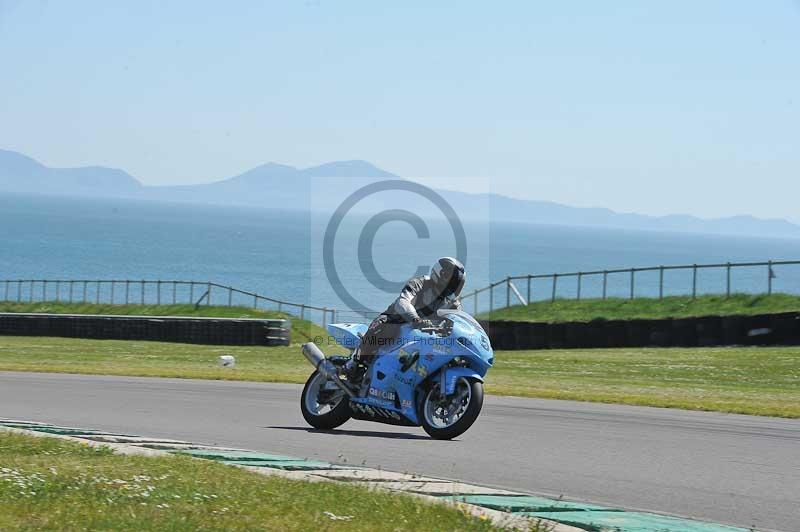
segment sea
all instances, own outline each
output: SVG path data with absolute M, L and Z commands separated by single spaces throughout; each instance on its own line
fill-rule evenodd
M 389 303 L 406 279 L 424 270 L 439 256 L 459 254 L 465 258 L 468 280 L 464 294 L 511 276 L 605 270 L 641 267 L 778 260 L 800 260 L 800 240 L 662 232 L 470 220 L 466 212 L 459 221 L 466 237 L 458 248 L 457 229 L 447 218 L 424 220 L 426 227 L 421 229 L 396 217 L 382 220 L 362 213 L 344 217 L 338 228 L 332 227 L 330 214 L 286 210 L 104 199 L 1 195 L 0 200 L 0 300 L 6 279 L 11 281 L 9 300 L 18 296 L 13 280 L 147 280 L 212 282 L 280 300 L 348 311 L 380 311 Z M 765 293 L 770 275 L 767 267 L 732 268 L 731 292 Z M 482 310 L 520 301 L 504 284 L 495 288 L 490 302 L 488 291 L 464 302 L 468 310 Z M 774 292 L 800 293 L 800 266 L 774 266 L 771 285 Z M 725 293 L 728 284 L 725 268 L 698 270 L 697 293 Z M 664 295 L 691 294 L 692 270 L 667 270 L 664 275 Z M 552 298 L 552 279 L 533 279 L 529 293 L 526 279 L 513 282 L 522 297 L 536 300 Z M 659 295 L 659 271 L 636 273 L 633 292 L 636 297 L 651 297 Z M 608 275 L 606 289 L 607 296 L 630 297 L 630 273 Z M 581 298 L 602 296 L 602 275 L 581 278 Z M 577 298 L 577 277 L 564 277 L 557 281 L 557 297 Z M 211 297 L 215 304 L 228 304 L 228 295 L 219 290 Z M 252 304 L 252 298 L 234 294 L 233 304 Z M 63 286 L 58 294 L 48 292 L 46 299 L 65 298 Z M 20 286 L 21 298 L 30 297 L 28 283 Z M 189 300 L 189 294 L 179 285 L 178 299 Z M 101 297 L 106 302 L 110 295 L 107 285 Z M 123 293 L 117 284 L 115 303 Z M 148 302 L 156 297 L 148 290 Z

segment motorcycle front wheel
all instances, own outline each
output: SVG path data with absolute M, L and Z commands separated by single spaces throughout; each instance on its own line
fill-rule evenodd
M 454 394 L 441 398 L 438 386 L 433 386 L 428 392 L 421 406 L 422 412 L 421 420 L 424 431 L 435 439 L 452 439 L 462 434 L 470 428 L 481 412 L 483 400 L 483 383 L 477 380 L 462 377 L 457 380 Z
M 347 395 L 334 384 L 316 370 L 309 378 L 306 383 L 301 396 L 301 411 L 304 418 L 311 426 L 318 429 L 331 430 L 345 423 L 352 416 Z

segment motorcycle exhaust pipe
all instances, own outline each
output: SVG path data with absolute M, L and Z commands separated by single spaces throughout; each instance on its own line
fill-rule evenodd
M 355 397 L 355 394 L 340 379 L 335 366 L 327 359 L 322 351 L 313 342 L 309 342 L 302 345 L 302 353 L 312 366 L 321 374 L 332 381 L 350 397 Z

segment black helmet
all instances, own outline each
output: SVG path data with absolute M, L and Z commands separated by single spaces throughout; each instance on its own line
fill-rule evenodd
M 439 259 L 432 267 L 430 277 L 433 282 L 438 295 L 443 298 L 453 296 L 458 298 L 465 283 L 465 269 L 462 263 L 457 259 L 450 257 L 444 257 Z

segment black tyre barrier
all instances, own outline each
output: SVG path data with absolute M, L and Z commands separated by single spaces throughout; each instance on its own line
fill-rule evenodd
M 546 333 L 546 328 L 539 328 L 541 329 L 539 334 L 530 334 L 528 330 L 523 330 L 517 327 L 512 326 L 509 330 L 509 335 L 513 340 L 513 345 L 517 345 L 524 342 L 529 338 L 535 341 L 537 338 L 540 339 L 540 344 L 546 347 L 547 343 L 542 336 L 542 333 Z
M 566 323 L 552 323 L 548 328 L 548 335 L 549 347 L 557 349 L 560 348 L 566 348 L 570 346 L 567 343 L 567 327 Z
M 545 349 L 549 347 L 548 324 L 544 323 L 532 323 L 530 328 L 524 329 L 515 327 L 515 339 L 517 343 L 514 345 L 519 345 L 527 341 L 530 349 Z
M 722 319 L 722 342 L 726 345 L 734 345 L 749 344 L 747 333 L 749 329 L 747 317 L 743 316 L 729 316 Z
M 650 324 L 650 333 L 649 337 L 651 345 L 655 345 L 661 347 L 668 347 L 672 346 L 674 342 L 673 337 L 673 319 L 667 319 L 665 320 L 653 320 Z
M 597 342 L 597 347 L 627 347 L 629 344 L 628 337 L 629 339 L 628 325 L 626 321 L 622 320 L 611 320 L 607 321 L 596 322 L 601 328 L 601 333 L 603 336 L 603 340 Z
M 651 320 L 607 320 L 599 319 L 587 322 L 552 323 L 532 322 L 493 321 L 484 320 L 480 322 L 488 334 L 494 349 L 504 350 L 577 348 L 636 347 L 680 347 L 746 345 L 800 345 L 800 312 L 745 316 L 710 316 L 690 318 Z
M 696 319 L 697 341 L 697 345 L 702 347 L 707 346 L 723 345 L 722 322 L 722 317 L 701 317 Z
M 750 345 L 757 345 L 762 342 L 774 341 L 774 331 L 773 320 L 768 317 L 762 316 L 750 316 L 745 319 L 745 327 L 743 343 Z
M 627 322 L 628 328 L 628 339 L 627 346 L 629 347 L 647 345 L 652 345 L 650 340 L 651 320 L 631 320 Z
M 672 319 L 672 329 L 671 333 L 672 339 L 672 346 L 677 346 L 692 347 L 697 345 L 697 339 L 695 321 L 690 318 Z
M 565 347 L 574 348 L 586 347 L 590 345 L 590 339 L 587 337 L 590 329 L 589 324 L 578 324 L 574 322 L 564 323 Z
M 283 319 L 240 319 L 172 317 L 121 316 L 38 314 L 0 313 L 0 335 L 31 336 L 49 336 L 100 339 L 144 340 L 217 345 L 254 345 L 273 346 L 290 344 L 291 322 Z
M 589 322 L 585 328 L 582 328 L 582 335 L 580 345 L 582 347 L 590 347 L 598 345 L 607 345 L 608 341 L 606 333 L 606 329 L 603 323 L 593 322 Z
M 772 325 L 773 329 L 772 334 L 774 335 L 773 340 L 778 344 L 790 344 L 793 338 L 800 336 L 800 317 L 789 315 L 775 315 L 772 321 Z

